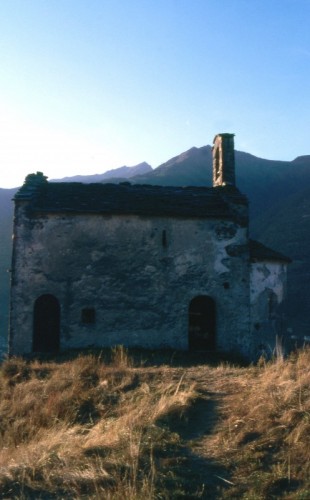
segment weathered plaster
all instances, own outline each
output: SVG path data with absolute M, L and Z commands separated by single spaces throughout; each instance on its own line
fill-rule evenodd
M 284 263 L 276 262 L 264 262 L 251 263 L 251 304 L 255 303 L 259 296 L 264 290 L 269 289 L 275 293 L 279 304 L 283 302 L 284 298 L 284 291 L 286 288 L 286 266 Z
M 61 348 L 111 345 L 120 343 L 130 346 L 188 348 L 188 309 L 191 299 L 198 295 L 210 295 L 217 303 L 217 348 L 224 350 L 235 350 L 247 352 L 251 343 L 249 336 L 249 289 L 248 256 L 243 254 L 233 257 L 228 255 L 226 248 L 232 245 L 243 248 L 247 240 L 247 230 L 227 221 L 156 217 L 83 215 L 46 215 L 27 220 L 23 208 L 19 208 L 15 230 L 15 268 L 12 290 L 13 313 L 11 319 L 11 327 L 14 333 L 13 353 L 31 352 L 33 306 L 37 297 L 46 293 L 55 295 L 61 304 Z M 81 310 L 85 307 L 96 308 L 96 323 L 89 325 L 80 324 Z M 238 331 L 238 336 L 230 335 L 233 330 Z M 164 230 L 166 239 L 164 246 L 162 237 Z M 224 289 L 224 282 L 230 285 Z
M 287 265 L 282 262 L 271 262 L 262 261 L 251 263 L 251 282 L 250 286 L 251 308 L 251 327 L 252 335 L 255 339 L 256 349 L 257 353 L 264 352 L 268 355 L 273 354 L 276 346 L 277 338 L 279 342 L 285 335 L 285 313 L 284 308 L 286 289 L 286 281 L 287 275 L 286 271 Z

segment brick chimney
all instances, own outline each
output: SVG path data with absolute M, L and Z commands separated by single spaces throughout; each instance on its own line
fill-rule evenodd
M 213 141 L 213 187 L 230 185 L 235 187 L 235 167 L 234 144 L 234 134 L 226 133 L 216 135 Z

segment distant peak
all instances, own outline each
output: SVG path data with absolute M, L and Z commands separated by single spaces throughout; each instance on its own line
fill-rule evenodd
M 310 163 L 310 155 L 301 155 L 303 156 L 299 156 L 295 158 L 292 162 L 293 163 Z
M 71 182 L 94 183 L 99 183 L 108 180 L 106 179 L 122 178 L 126 179 L 132 177 L 136 175 L 145 174 L 152 171 L 152 167 L 146 162 L 142 162 L 137 165 L 129 167 L 130 166 L 124 166 L 107 171 L 101 174 L 81 175 L 77 175 L 60 179 L 53 179 L 54 182 Z

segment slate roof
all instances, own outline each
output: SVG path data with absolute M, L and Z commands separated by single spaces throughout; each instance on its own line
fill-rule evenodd
M 15 195 L 15 201 L 23 200 L 28 202 L 30 212 L 34 214 L 43 212 L 54 213 L 87 213 L 110 214 L 131 214 L 143 216 L 175 216 L 201 218 L 223 218 L 235 220 L 240 219 L 247 224 L 247 198 L 239 192 L 238 188 L 230 187 L 211 188 L 203 187 L 174 187 L 143 185 L 132 185 L 127 182 L 119 184 L 104 184 L 60 183 L 56 183 L 44 181 L 40 182 L 33 182 L 34 177 L 31 182 L 26 182 Z
M 261 261 L 269 261 L 284 262 L 288 263 L 292 262 L 290 258 L 279 252 L 275 251 L 259 242 L 254 240 L 249 240 L 250 258 L 252 262 Z

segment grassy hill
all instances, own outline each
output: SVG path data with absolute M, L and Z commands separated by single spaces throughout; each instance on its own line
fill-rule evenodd
M 306 499 L 310 497 L 310 394 L 309 390 L 310 368 L 310 350 L 301 350 L 284 361 L 280 359 L 267 363 L 261 359 L 258 366 L 244 367 L 221 362 L 208 364 L 199 353 L 194 357 L 184 353 L 132 353 L 131 357 L 119 346 L 110 352 L 92 353 L 49 361 L 11 359 L 3 362 L 0 372 L 0 416 L 1 428 L 0 473 L 0 498 L 47 499 L 59 498 L 152 499 Z

